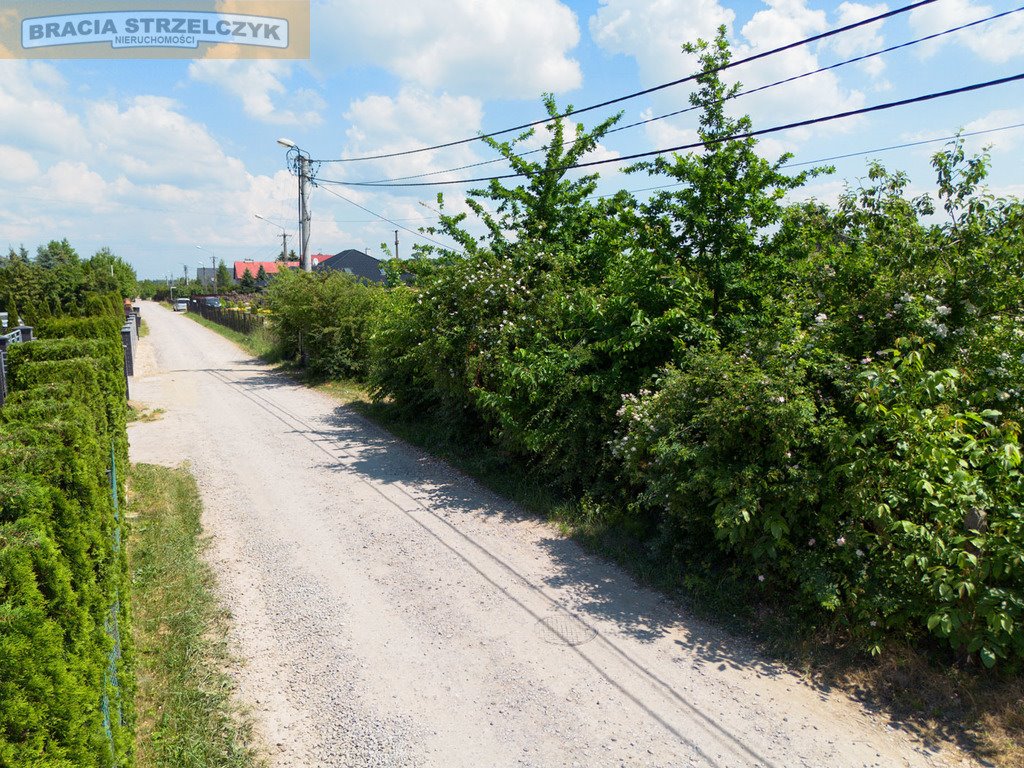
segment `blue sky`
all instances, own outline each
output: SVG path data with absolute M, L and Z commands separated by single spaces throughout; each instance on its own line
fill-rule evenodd
M 320 160 L 430 146 L 542 117 L 541 93 L 553 91 L 559 103 L 584 106 L 686 76 L 695 65 L 679 46 L 725 23 L 737 56 L 765 50 L 897 7 L 883 3 L 692 0 L 312 0 L 312 52 L 310 61 L 81 61 L 0 61 L 0 247 L 38 244 L 66 236 L 83 256 L 107 245 L 146 277 L 180 276 L 211 259 L 272 259 L 280 248 L 279 229 L 255 218 L 256 213 L 296 233 L 296 183 L 275 140 L 286 135 Z M 757 129 L 1024 73 L 1024 16 L 1022 12 L 968 31 L 733 101 L 733 111 L 750 113 Z M 983 131 L 1024 122 L 1024 84 L 1019 82 L 937 101 L 772 135 L 760 143 L 765 156 L 793 151 L 795 163 L 948 135 L 960 128 Z M 730 77 L 749 87 L 764 84 L 1017 7 L 1017 3 L 939 0 L 924 9 L 732 70 Z M 313 189 L 311 253 L 360 248 L 380 257 L 380 242 L 393 242 L 396 228 L 320 188 Z M 436 171 L 494 157 L 481 143 L 386 160 L 321 166 L 323 179 L 368 180 Z M 833 201 L 846 185 L 864 176 L 870 157 L 908 173 L 914 193 L 931 192 L 934 180 L 927 161 L 937 144 L 836 161 L 837 174 L 812 181 L 799 195 Z M 412 230 L 430 222 L 438 188 L 380 189 L 330 187 L 361 205 Z M 684 144 L 695 139 L 693 113 L 610 135 L 594 155 L 600 159 Z M 1024 128 L 971 138 L 971 149 L 992 145 L 992 192 L 1024 197 Z M 685 84 L 580 117 L 588 126 L 619 108 L 626 123 L 687 107 Z M 601 192 L 652 186 L 647 177 L 621 175 L 613 163 L 603 168 Z M 461 209 L 463 186 L 444 187 L 448 208 Z M 399 254 L 408 256 L 415 236 L 402 230 Z

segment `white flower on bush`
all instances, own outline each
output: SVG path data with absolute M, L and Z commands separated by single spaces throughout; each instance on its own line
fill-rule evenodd
M 815 316 L 815 321 L 819 326 L 828 320 L 828 315 L 824 313 L 820 313 Z
M 836 539 L 836 545 L 840 546 L 844 546 L 846 542 L 845 536 L 841 536 Z
M 950 315 L 952 310 L 949 306 L 941 305 L 936 308 L 936 313 L 942 316 L 946 316 Z

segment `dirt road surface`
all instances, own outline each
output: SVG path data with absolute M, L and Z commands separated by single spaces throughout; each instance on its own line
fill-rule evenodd
M 747 644 L 688 616 L 660 595 L 639 588 L 617 568 L 584 552 L 554 529 L 386 433 L 327 397 L 295 385 L 188 318 L 146 301 L 141 311 L 152 332 L 140 342 L 139 369 L 131 384 L 132 399 L 166 411 L 160 420 L 130 425 L 132 460 L 174 466 L 187 459 L 198 479 L 220 593 L 234 620 L 230 638 L 240 698 L 251 708 L 272 766 L 554 767 L 654 766 L 772 767 L 970 765 L 952 752 L 934 753 L 839 693 L 815 689 L 776 665 L 763 662 Z

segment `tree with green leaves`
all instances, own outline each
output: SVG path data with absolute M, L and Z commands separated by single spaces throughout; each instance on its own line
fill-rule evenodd
M 243 276 L 240 281 L 239 286 L 240 291 L 244 293 L 252 293 L 256 291 L 257 287 L 256 281 L 250 269 L 247 266 L 244 271 Z
M 55 312 L 61 312 L 74 306 L 84 285 L 84 275 L 81 259 L 65 238 L 61 241 L 51 241 L 45 246 L 38 246 L 35 264 L 42 270 L 43 292 Z
M 648 237 L 661 247 L 669 248 L 705 294 L 705 311 L 714 329 L 721 334 L 730 326 L 730 316 L 757 313 L 764 292 L 771 292 L 772 283 L 779 276 L 781 265 L 770 243 L 770 229 L 781 221 L 785 193 L 802 186 L 808 178 L 832 169 L 819 168 L 789 176 L 781 170 L 792 155 L 785 154 L 772 164 L 757 153 L 749 116 L 731 117 L 727 111 L 728 102 L 740 91 L 740 84 L 725 85 L 719 73 L 732 59 L 723 25 L 712 43 L 702 40 L 682 46 L 685 52 L 699 55 L 698 89 L 690 97 L 691 104 L 700 111 L 698 135 L 704 146 L 701 151 L 640 163 L 629 169 L 667 177 L 680 185 L 677 189 L 656 192 L 642 207 Z
M 216 275 L 216 291 L 221 294 L 226 293 L 232 289 L 232 280 L 230 272 L 222 258 L 217 266 Z
M 130 298 L 135 296 L 137 291 L 137 277 L 134 269 L 128 264 L 111 252 L 109 248 L 105 247 L 83 263 L 83 274 L 86 287 L 90 290 L 98 292 L 116 292 L 123 298 Z
M 0 258 L 0 309 L 9 313 L 9 323 L 15 324 L 20 317 L 30 325 L 35 319 L 44 301 L 42 270 L 30 261 L 27 250 L 22 246 L 18 252 L 11 248 L 5 258 Z

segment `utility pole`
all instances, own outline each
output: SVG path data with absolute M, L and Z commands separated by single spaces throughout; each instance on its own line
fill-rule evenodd
M 188 268 L 187 264 L 183 264 L 184 281 L 187 286 L 188 280 Z
M 290 161 L 294 155 L 294 167 L 297 173 L 299 190 L 299 212 L 300 264 L 301 269 L 309 273 L 312 269 L 308 251 L 310 232 L 309 190 L 311 183 L 310 160 L 309 154 L 299 148 L 292 139 L 280 138 L 277 143 L 287 148 Z
M 395 229 L 395 250 L 394 255 L 396 259 L 400 258 L 399 253 L 399 233 L 398 235 L 399 230 Z
M 281 234 L 283 242 L 282 249 L 282 262 L 288 262 L 287 242 L 288 234 L 282 230 L 282 234 Z
M 311 272 L 311 265 L 308 250 L 308 243 L 310 235 L 310 213 L 308 204 L 309 184 L 309 158 L 300 152 L 298 156 L 299 176 L 299 206 L 300 228 L 300 264 L 302 269 L 307 272 Z

